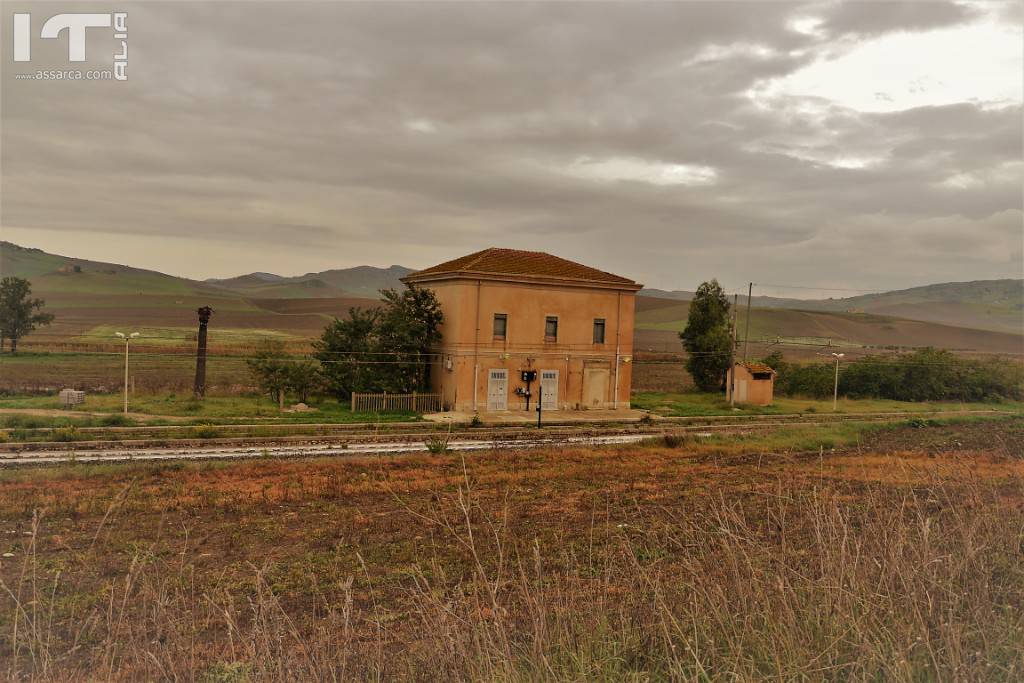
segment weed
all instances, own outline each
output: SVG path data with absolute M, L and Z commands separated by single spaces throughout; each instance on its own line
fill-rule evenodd
M 58 442 L 70 442 L 79 440 L 81 436 L 76 427 L 72 426 L 65 427 L 62 427 L 51 430 L 51 440 Z
M 190 429 L 193 438 L 208 439 L 216 438 L 220 436 L 220 432 L 213 424 L 201 424 Z
M 444 436 L 432 435 L 424 442 L 427 449 L 431 454 L 445 454 L 449 449 L 449 436 Z

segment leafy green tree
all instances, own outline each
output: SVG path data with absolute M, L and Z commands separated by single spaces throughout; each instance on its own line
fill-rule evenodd
M 367 362 L 374 359 L 378 346 L 376 338 L 377 321 L 380 315 L 378 309 L 351 308 L 347 319 L 336 319 L 326 327 L 319 340 L 314 342 L 315 356 L 322 364 L 324 379 L 328 389 L 338 397 L 347 398 L 354 391 L 367 391 L 373 384 L 373 366 Z
M 31 286 L 28 280 L 16 277 L 4 277 L 0 282 L 0 339 L 11 339 L 11 352 L 16 353 L 19 339 L 35 330 L 38 326 L 47 325 L 54 319 L 53 314 L 42 312 L 44 300 L 30 298 Z M 0 350 L 2 350 L 2 342 L 0 342 Z
M 286 355 L 284 342 L 273 339 L 263 339 L 257 345 L 252 357 L 245 361 L 260 390 L 268 394 L 276 401 L 280 393 L 288 388 L 290 376 L 290 365 Z
M 297 360 L 290 363 L 288 369 L 287 388 L 298 396 L 300 401 L 307 402 L 310 395 L 318 392 L 321 386 L 322 377 L 320 367 L 317 362 L 306 360 Z
M 702 283 L 690 304 L 686 328 L 679 335 L 685 348 L 689 355 L 686 366 L 696 385 L 701 391 L 717 391 L 724 385 L 725 375 L 728 369 L 732 352 L 732 343 L 729 319 L 730 306 L 724 291 L 716 280 Z
M 323 375 L 330 391 L 345 399 L 353 392 L 385 391 L 399 393 L 421 390 L 428 385 L 429 350 L 441 340 L 439 328 L 444 316 L 432 290 L 411 286 L 402 291 L 383 290 L 384 304 L 376 310 L 351 309 L 347 320 L 335 319 L 326 329 L 315 345 L 315 356 L 323 366 Z
M 381 290 L 386 302 L 378 323 L 378 336 L 381 350 L 386 352 L 389 363 L 380 365 L 378 374 L 383 390 L 404 393 L 425 389 L 429 384 L 429 350 L 442 340 L 439 328 L 443 319 L 443 314 L 432 290 L 409 285 L 404 291 Z

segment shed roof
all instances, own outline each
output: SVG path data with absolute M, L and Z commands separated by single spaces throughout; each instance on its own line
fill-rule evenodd
M 739 362 L 736 364 L 744 367 L 751 372 L 756 372 L 760 373 L 767 372 L 777 374 L 775 370 L 766 364 L 758 362 L 748 361 L 744 362 Z
M 631 289 L 641 289 L 641 285 L 632 280 L 547 253 L 492 247 L 412 273 L 402 280 L 412 282 L 423 280 L 438 279 L 443 276 L 481 275 L 538 278 L 571 282 L 621 286 Z

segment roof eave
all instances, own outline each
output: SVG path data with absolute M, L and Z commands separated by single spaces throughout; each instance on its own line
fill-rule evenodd
M 643 288 L 642 284 L 634 282 L 623 282 L 596 280 L 591 280 L 576 278 L 562 278 L 551 276 L 488 273 L 462 270 L 442 273 L 413 273 L 401 278 L 402 283 L 415 284 L 452 280 L 484 280 L 500 282 L 511 282 L 525 284 L 539 284 L 569 286 L 574 287 L 608 289 L 636 292 Z

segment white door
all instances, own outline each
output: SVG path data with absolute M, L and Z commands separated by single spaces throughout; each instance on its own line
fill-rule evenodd
M 738 381 L 737 395 L 736 400 L 738 402 L 746 402 L 748 397 L 748 391 L 747 380 L 743 379 Z
M 487 407 L 488 411 L 507 410 L 508 386 L 508 371 L 505 369 L 493 369 L 489 371 L 488 382 Z
M 541 386 L 542 410 L 558 410 L 558 398 L 559 372 L 556 370 L 541 370 Z

